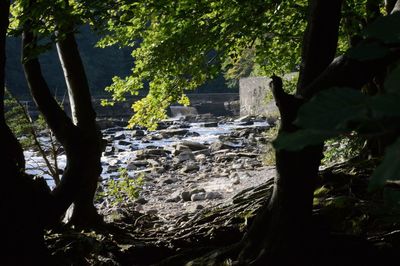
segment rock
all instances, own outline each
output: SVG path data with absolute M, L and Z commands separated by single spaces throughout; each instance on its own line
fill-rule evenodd
M 232 183 L 233 185 L 237 185 L 240 184 L 240 180 L 239 176 L 236 176 L 233 181 Z
M 183 136 L 189 132 L 189 130 L 185 129 L 163 129 L 165 130 L 160 130 L 159 133 L 160 134 L 164 137 L 162 138 L 170 138 L 176 136 Z
M 116 127 L 108 128 L 101 131 L 105 134 L 112 134 L 117 132 L 125 130 L 124 129 L 124 127 L 118 126 Z
M 140 197 L 135 201 L 135 203 L 139 204 L 143 204 L 142 205 L 147 203 L 149 201 L 145 199 L 146 198 Z
M 208 127 L 206 128 L 211 127 L 218 127 L 218 122 L 205 122 L 207 123 L 202 123 L 201 126 L 204 127 Z
M 147 159 L 147 161 L 146 159 L 147 163 L 154 167 L 156 167 L 160 166 L 160 163 L 157 161 L 153 159 Z
M 115 140 L 122 140 L 127 138 L 124 132 L 116 132 L 113 138 Z
M 232 149 L 237 148 L 232 144 L 220 141 L 215 141 L 217 142 L 214 142 L 210 145 L 209 150 L 210 148 L 211 152 L 213 152 L 225 149 Z
M 125 146 L 127 146 L 132 144 L 133 143 L 125 140 L 119 140 L 118 143 L 118 145 Z
M 106 146 L 106 147 L 103 154 L 104 156 L 108 156 L 112 155 L 115 151 L 115 148 L 112 146 Z
M 221 193 L 217 192 L 207 192 L 205 195 L 205 199 L 213 200 L 216 199 L 221 199 L 223 198 Z
M 175 203 L 180 201 L 181 199 L 182 198 L 178 195 L 179 196 L 172 197 L 165 200 L 165 202 L 174 202 Z
M 200 188 L 195 188 L 197 189 L 194 189 L 190 191 L 190 195 L 192 195 L 198 193 L 205 193 L 205 189 L 202 188 L 198 189 Z
M 232 164 L 231 168 L 237 170 L 242 169 L 243 168 L 243 164 L 239 163 L 236 163 Z
M 252 116 L 248 115 L 244 116 L 243 116 L 239 118 L 234 120 L 236 122 L 243 122 L 252 121 Z
M 187 146 L 182 144 L 177 144 L 172 152 L 173 155 L 176 156 L 185 151 L 191 151 L 189 152 L 193 151 Z
M 195 160 L 198 162 L 203 163 L 207 161 L 207 159 L 206 155 L 202 154 L 197 155 L 195 156 Z
M 182 192 L 180 196 L 181 196 L 181 198 L 185 201 L 190 201 L 191 199 L 191 193 L 189 191 L 186 191 Z
M 199 170 L 199 166 L 196 164 L 192 162 L 190 162 L 186 164 L 181 170 L 181 172 L 185 173 L 194 172 L 192 171 L 197 171 Z
M 138 150 L 136 154 L 136 155 L 139 160 L 152 158 L 156 158 L 164 156 L 167 156 L 167 151 L 163 149 L 144 149 L 142 150 Z
M 190 150 L 186 151 L 185 151 L 181 153 L 176 157 L 172 160 L 176 163 L 179 163 L 187 161 L 193 161 L 195 160 L 195 156 L 193 154 Z
M 208 147 L 205 145 L 198 142 L 188 141 L 182 141 L 181 145 L 183 145 L 187 147 L 191 150 L 193 151 L 206 150 Z
M 191 201 L 201 201 L 205 199 L 205 195 L 207 195 L 203 192 L 199 192 L 201 193 L 196 193 L 191 195 Z
M 194 155 L 196 156 L 202 154 L 206 156 L 209 156 L 211 154 L 209 149 L 207 147 L 206 149 L 198 150 L 193 152 Z
M 160 167 L 152 167 L 151 172 L 154 173 L 160 174 L 165 173 L 166 169 L 162 166 L 158 166 Z
M 169 178 L 163 181 L 164 186 L 166 184 L 172 184 L 177 182 L 179 180 L 176 178 Z
M 134 130 L 131 132 L 131 136 L 137 138 L 137 137 L 141 137 L 145 136 L 145 132 L 142 130 Z
M 148 161 L 146 160 L 139 160 L 129 159 L 127 163 L 129 165 L 133 165 L 137 167 L 145 167 L 149 165 Z
M 129 171 L 137 170 L 138 168 L 135 164 L 131 163 L 129 163 L 126 165 L 126 169 Z
M 252 121 L 245 121 L 241 122 L 238 122 L 237 125 L 239 126 L 243 126 L 254 125 L 254 122 Z
M 224 154 L 223 153 L 221 154 L 216 154 L 214 157 L 215 161 L 217 162 L 221 162 L 230 161 L 236 158 L 237 157 L 236 154 L 232 153 L 228 153 Z
M 153 209 L 149 210 L 145 213 L 148 215 L 155 215 L 159 212 L 157 211 L 159 210 Z

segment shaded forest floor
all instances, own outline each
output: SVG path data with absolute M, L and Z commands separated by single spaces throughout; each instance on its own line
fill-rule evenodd
M 232 202 L 223 204 L 191 214 L 184 214 L 170 221 L 170 226 L 167 231 L 156 215 L 144 215 L 133 210 L 128 206 L 119 206 L 121 215 L 111 223 L 89 231 L 79 231 L 68 228 L 49 231 L 45 237 L 55 265 L 148 265 L 161 263 L 165 259 L 172 256 L 178 256 L 180 261 L 189 260 L 219 248 L 228 246 L 239 241 L 250 224 L 259 207 L 271 196 L 273 181 L 269 180 L 265 184 L 242 191 L 235 196 Z M 313 226 L 319 235 L 316 239 L 316 246 L 321 246 L 327 253 L 325 258 L 335 257 L 337 261 L 348 262 L 341 265 L 365 265 L 366 258 L 371 258 L 371 265 L 376 262 L 391 261 L 398 259 L 397 251 L 400 247 L 400 207 L 392 203 L 397 191 L 396 184 L 389 185 L 383 195 L 367 193 L 368 179 L 375 164 L 373 161 L 360 163 L 347 163 L 336 165 L 321 171 L 320 179 L 314 200 Z M 165 265 L 180 265 L 175 261 Z M 335 265 L 332 261 L 324 265 Z M 362 257 L 364 262 L 360 262 Z

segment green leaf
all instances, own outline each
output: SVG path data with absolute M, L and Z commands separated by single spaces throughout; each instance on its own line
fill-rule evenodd
M 372 191 L 383 187 L 387 179 L 388 180 L 400 180 L 400 165 L 399 161 L 400 157 L 400 138 L 398 138 L 396 142 L 387 148 L 385 154 L 383 162 L 376 168 L 372 176 L 371 180 L 369 184 L 369 190 Z
M 397 13 L 382 17 L 379 18 L 369 26 L 367 28 L 363 33 L 365 37 L 367 37 L 381 40 L 385 43 L 400 43 L 400 15 L 398 11 Z
M 343 130 L 347 130 L 349 122 L 350 122 L 364 118 L 367 114 L 367 96 L 356 90 L 349 88 L 334 88 L 320 92 L 307 103 L 300 108 L 295 124 L 303 128 L 325 131 L 333 130 L 338 131 Z
M 400 94 L 400 63 L 399 65 L 391 71 L 389 75 L 386 79 L 384 85 L 386 91 L 389 92 L 396 93 Z
M 377 43 L 363 43 L 358 46 L 351 48 L 347 54 L 349 57 L 360 61 L 365 61 L 370 60 L 377 59 L 381 58 L 385 56 L 390 52 L 388 48 L 381 45 Z
M 292 151 L 299 150 L 308 146 L 312 145 L 316 145 L 321 143 L 328 139 L 333 137 L 339 135 L 339 132 L 333 131 L 324 131 L 308 129 L 304 129 L 291 133 L 285 133 L 283 132 L 279 134 L 277 138 L 274 142 L 274 147 L 278 150 L 282 149 Z

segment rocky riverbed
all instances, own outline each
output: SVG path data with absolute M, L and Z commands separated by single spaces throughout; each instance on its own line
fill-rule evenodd
M 150 132 L 139 128 L 129 130 L 122 127 L 116 127 L 103 130 L 104 137 L 108 143 L 102 158 L 103 171 L 99 190 L 105 192 L 109 189 L 109 180 L 120 180 L 122 171 L 130 179 L 134 180 L 140 177 L 143 181 L 143 186 L 137 199 L 126 199 L 132 211 L 150 215 L 156 215 L 159 219 L 167 221 L 185 213 L 193 214 L 202 209 L 207 208 L 231 201 L 233 196 L 245 189 L 258 186 L 274 176 L 274 168 L 263 165 L 263 154 L 269 141 L 263 134 L 274 125 L 264 119 L 252 117 L 244 117 L 234 120 L 230 118 L 215 118 L 211 116 L 198 116 L 164 121 L 159 126 L 159 130 Z M 107 197 L 98 202 L 98 207 L 107 216 L 116 218 L 120 205 L 114 205 L 112 197 Z M 28 164 L 28 172 L 39 173 L 44 166 L 39 156 L 33 152 L 26 153 Z M 60 168 L 65 165 L 65 156 L 61 155 L 59 159 Z M 50 179 L 48 184 L 53 185 Z

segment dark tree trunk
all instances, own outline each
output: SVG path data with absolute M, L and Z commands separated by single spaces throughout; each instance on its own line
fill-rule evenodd
M 273 265 L 309 265 L 312 236 L 309 232 L 314 184 L 322 155 L 322 142 L 321 145 L 314 146 L 295 152 L 281 150 L 276 152 L 277 170 L 273 195 L 270 201 L 259 213 L 242 242 L 244 246 L 240 258 L 243 264 L 264 265 L 269 262 Z M 293 122 L 296 117 L 299 107 L 320 91 L 333 87 L 352 87 L 358 90 L 385 68 L 400 59 L 400 52 L 399 48 L 393 48 L 389 54 L 383 58 L 359 61 L 343 56 L 333 59 L 335 54 L 340 16 L 341 1 L 313 0 L 311 6 L 311 12 L 305 37 L 302 55 L 303 59 L 296 97 L 286 94 L 282 89 L 282 80 L 276 76 L 272 78 L 271 87 L 281 114 L 281 126 L 279 134 L 293 132 L 297 129 Z
M 22 147 L 15 137 L 6 123 L 5 118 L 4 102 L 5 90 L 5 79 L 6 43 L 6 34 L 8 27 L 9 22 L 8 18 L 9 14 L 10 1 L 6 0 L 1 0 L 0 3 L 0 125 L 1 149 L 0 160 L 2 161 L 3 158 L 9 158 L 20 170 L 24 170 L 25 166 L 25 161 L 23 155 Z
M 85 225 L 83 224 L 98 222 L 100 218 L 93 204 L 94 195 L 97 188 L 97 184 L 102 170 L 101 165 L 101 158 L 103 142 L 101 133 L 95 122 L 96 114 L 92 106 L 90 91 L 83 64 L 81 59 L 76 41 L 71 26 L 63 30 L 66 32 L 65 38 L 58 41 L 57 46 L 58 53 L 67 85 L 70 101 L 73 120 L 80 131 L 81 145 L 77 147 L 76 154 L 74 159 L 84 163 L 82 170 L 86 176 L 81 190 L 78 194 L 74 201 L 74 208 L 71 220 L 73 224 Z
M 48 86 L 42 74 L 40 64 L 36 56 L 31 56 L 31 51 L 36 45 L 36 40 L 31 31 L 29 20 L 25 25 L 22 43 L 22 58 L 25 75 L 34 100 L 57 139 L 66 150 L 67 164 L 61 182 L 52 192 L 54 199 L 50 213 L 49 221 L 56 221 L 67 209 L 74 202 L 74 208 L 71 223 L 81 227 L 94 225 L 102 221 L 93 204 L 93 199 L 101 169 L 102 138 L 95 122 L 95 113 L 92 107 L 88 84 L 75 40 L 72 32 L 65 32 L 66 38 L 59 40 L 57 45 L 69 92 L 73 105 L 73 113 L 76 121 L 76 125 L 60 107 L 52 95 Z M 31 1 L 30 5 L 34 6 L 35 2 Z
M 294 152 L 281 150 L 276 152 L 276 162 L 277 172 L 273 194 L 269 202 L 257 217 L 244 240 L 245 246 L 241 254 L 241 259 L 244 263 L 257 265 L 268 262 L 272 265 L 308 265 L 311 251 L 309 241 L 314 186 L 317 176 L 322 154 L 323 143 L 319 145 L 306 148 L 300 151 Z M 281 115 L 281 126 L 279 134 L 297 131 L 293 123 L 297 115 L 298 109 L 307 98 L 303 96 L 306 87 L 327 68 L 334 58 L 336 52 L 342 0 L 315 0 L 311 2 L 309 21 L 303 42 L 302 61 L 297 91 L 298 98 L 287 94 L 283 91 L 281 78 L 272 77 L 271 88 Z
M 0 232 L 2 244 L 0 251 L 0 265 L 42 265 L 46 264 L 46 251 L 44 243 L 43 234 L 44 223 L 41 218 L 44 212 L 45 205 L 50 196 L 49 192 L 43 180 L 34 180 L 29 176 L 23 173 L 25 164 L 22 149 L 19 143 L 7 125 L 5 120 L 4 111 L 4 98 L 5 64 L 6 59 L 5 48 L 6 34 L 8 23 L 10 1 L 6 0 L 0 0 L 0 149 L 0 170 L 2 183 L 0 187 L 0 207 L 2 214 L 0 221 Z

